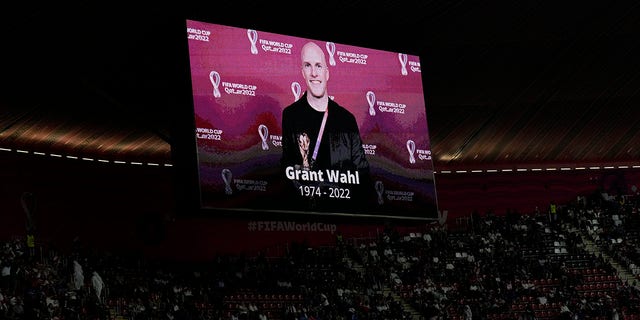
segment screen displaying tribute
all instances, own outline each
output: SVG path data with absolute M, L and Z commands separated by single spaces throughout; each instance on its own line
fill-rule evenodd
M 437 220 L 437 202 L 420 62 L 417 56 L 350 45 L 196 21 L 186 20 L 192 91 L 200 200 L 200 209 L 269 213 L 316 214 Z

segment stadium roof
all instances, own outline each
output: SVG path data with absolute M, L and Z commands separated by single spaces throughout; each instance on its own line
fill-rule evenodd
M 640 164 L 640 1 L 394 1 L 379 2 L 359 1 L 322 1 L 306 7 L 304 2 L 295 6 L 259 1 L 192 3 L 154 5 L 150 7 L 92 3 L 76 6 L 45 2 L 41 4 L 21 3 L 0 14 L 3 49 L 3 93 L 0 97 L 0 148 L 6 151 L 20 150 L 113 160 L 171 163 L 182 117 L 177 114 L 190 106 L 184 94 L 186 47 L 183 38 L 184 19 L 189 19 L 337 42 L 419 55 L 425 85 L 428 122 L 435 169 L 560 164 Z

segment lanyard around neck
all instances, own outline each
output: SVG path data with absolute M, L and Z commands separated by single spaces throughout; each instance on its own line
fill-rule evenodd
M 323 133 L 328 116 L 328 105 L 325 111 L 322 122 L 319 131 L 316 143 L 314 149 L 312 157 L 312 161 L 315 162 L 318 152 L 322 137 Z

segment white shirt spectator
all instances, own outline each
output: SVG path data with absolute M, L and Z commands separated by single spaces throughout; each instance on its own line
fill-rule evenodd
M 4 265 L 6 266 L 3 266 L 1 274 L 3 278 L 4 277 L 10 276 L 11 272 L 11 267 L 9 265 Z
M 471 320 L 473 318 L 472 315 L 472 311 L 469 305 L 465 305 L 464 308 L 464 319 L 467 320 Z
M 84 280 L 83 269 L 79 262 L 75 259 L 73 262 L 74 275 L 73 276 L 73 287 L 75 290 L 79 290 L 83 287 L 84 283 Z
M 92 277 L 91 280 L 92 286 L 95 291 L 97 297 L 100 302 L 102 298 L 101 295 L 104 287 L 104 283 L 100 275 L 95 271 L 92 273 Z

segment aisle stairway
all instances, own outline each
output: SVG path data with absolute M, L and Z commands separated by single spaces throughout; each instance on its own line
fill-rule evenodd
M 615 268 L 618 276 L 622 282 L 628 285 L 634 285 L 639 288 L 637 284 L 636 278 L 628 268 L 624 266 L 619 263 L 614 259 L 600 249 L 597 244 L 592 241 L 590 237 L 579 229 L 574 226 L 566 225 L 562 225 L 565 231 L 573 233 L 579 236 L 583 242 L 585 251 L 589 252 L 595 256 L 601 256 Z
M 385 296 L 390 295 L 393 299 L 401 304 L 403 309 L 411 315 L 411 320 L 423 320 L 424 318 L 422 314 L 412 306 L 410 302 L 405 300 L 395 291 L 386 284 L 383 284 L 381 290 L 382 294 Z M 351 261 L 352 269 L 362 274 L 364 273 L 364 266 L 356 262 L 352 259 L 347 257 Z
M 410 302 L 405 300 L 392 289 L 390 288 L 386 285 L 384 285 L 382 289 L 383 294 L 385 295 L 390 294 L 393 298 L 396 301 L 400 302 L 404 310 L 411 314 L 411 319 L 413 320 L 420 320 L 424 319 L 421 313 L 414 308 L 410 303 Z

